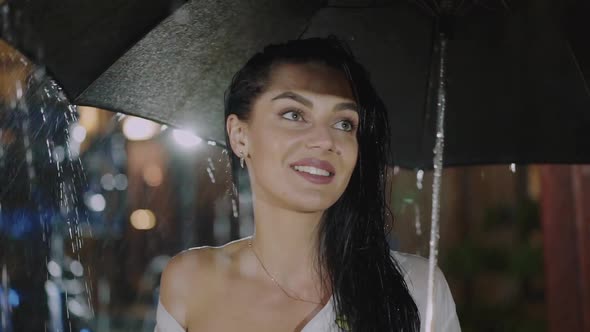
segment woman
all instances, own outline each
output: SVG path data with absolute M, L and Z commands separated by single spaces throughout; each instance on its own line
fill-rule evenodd
M 419 331 L 421 317 L 425 317 L 427 261 L 421 258 L 390 251 L 386 239 L 387 213 L 384 194 L 388 133 L 386 110 L 369 81 L 367 74 L 343 43 L 334 38 L 315 38 L 268 46 L 249 60 L 235 76 L 226 94 L 225 108 L 227 143 L 235 155 L 232 160 L 248 170 L 253 195 L 255 234 L 219 247 L 204 247 L 188 250 L 173 258 L 163 273 L 156 329 L 160 331 L 341 331 Z M 454 304 L 444 277 L 438 270 L 435 286 L 436 311 L 434 325 L 436 331 L 460 331 Z

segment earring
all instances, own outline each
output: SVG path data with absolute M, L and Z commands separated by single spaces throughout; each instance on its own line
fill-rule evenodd
M 243 170 L 244 166 L 244 161 L 245 161 L 244 157 L 244 153 L 242 151 L 240 154 L 240 166 Z

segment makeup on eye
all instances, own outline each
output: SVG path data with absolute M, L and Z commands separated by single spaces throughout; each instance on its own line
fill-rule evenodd
M 303 111 L 299 109 L 293 109 L 291 108 L 283 112 L 281 112 L 281 116 L 286 119 L 293 121 L 298 121 L 298 120 L 288 117 L 285 116 L 285 115 L 290 113 L 294 115 L 296 115 L 301 119 L 303 119 Z
M 347 129 L 341 129 L 348 132 L 353 132 L 357 127 L 354 121 L 349 119 L 345 119 L 345 120 L 338 121 L 337 123 L 348 123 L 349 128 Z
M 305 123 L 305 119 L 303 115 L 304 111 L 297 109 L 296 109 L 291 108 L 281 113 L 281 117 L 290 121 L 304 121 Z M 344 131 L 350 132 L 354 131 L 357 127 L 356 123 L 355 123 L 354 119 L 350 118 L 347 117 L 336 122 L 336 124 L 341 123 L 348 123 L 348 128 L 337 128 Z M 295 116 L 299 117 L 297 119 L 293 118 Z

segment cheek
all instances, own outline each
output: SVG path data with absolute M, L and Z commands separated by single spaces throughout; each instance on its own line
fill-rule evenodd
M 278 159 L 283 159 L 290 147 L 292 139 L 282 131 L 271 126 L 260 127 L 255 129 L 254 134 L 250 140 L 250 149 L 253 163 L 262 168 L 273 166 L 272 167 L 276 168 Z M 283 160 L 279 160 L 280 163 Z M 273 161 L 272 164 L 269 162 Z M 268 169 L 264 171 L 269 171 Z
M 352 141 L 345 145 L 344 144 L 343 150 L 344 162 L 349 170 L 349 173 L 352 173 L 356 165 L 358 157 L 358 145 L 355 138 Z

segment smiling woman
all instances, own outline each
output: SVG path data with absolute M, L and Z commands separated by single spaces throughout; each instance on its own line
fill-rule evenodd
M 226 94 L 225 114 L 228 146 L 233 150 L 232 163 L 247 168 L 253 195 L 255 234 L 219 247 L 202 247 L 184 251 L 172 260 L 163 273 L 156 331 L 299 331 L 312 332 L 345 330 L 350 331 L 417 331 L 421 329 L 420 318 L 425 313 L 427 261 L 417 257 L 390 251 L 386 238 L 388 223 L 384 192 L 389 134 L 385 107 L 368 79 L 368 75 L 343 43 L 334 38 L 316 38 L 269 46 L 253 57 L 235 76 Z M 435 285 L 435 331 L 460 331 L 453 300 L 443 275 L 438 270 Z

